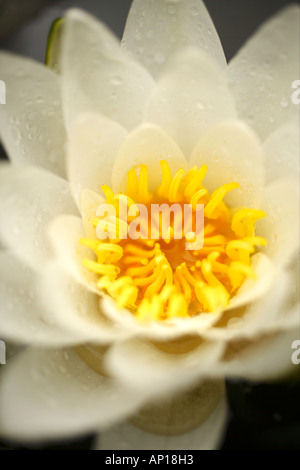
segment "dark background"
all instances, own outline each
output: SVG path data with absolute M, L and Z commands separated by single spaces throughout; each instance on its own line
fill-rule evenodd
M 300 384 L 299 367 L 295 366 L 295 375 L 278 383 L 271 384 L 227 381 L 227 387 L 230 409 L 230 418 L 222 449 L 300 450 Z M 92 13 L 108 25 L 120 38 L 123 31 L 131 0 L 76 0 L 72 1 L 26 0 L 0 0 L 0 48 L 44 61 L 48 31 L 53 20 L 62 14 L 65 9 L 72 6 L 80 7 Z M 233 56 L 260 24 L 278 10 L 291 2 L 287 0 L 205 0 L 206 5 L 214 21 L 228 60 Z M 93 436 L 87 436 L 82 439 L 69 442 L 59 442 L 41 449 L 90 449 L 93 442 Z M 0 442 L 0 450 L 25 449 L 13 444 Z M 4 151 L 0 147 L 0 157 L 5 158 Z

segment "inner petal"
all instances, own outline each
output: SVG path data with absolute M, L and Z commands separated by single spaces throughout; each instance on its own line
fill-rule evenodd
M 213 312 L 223 310 L 239 290 L 246 279 L 255 279 L 256 275 L 252 265 L 252 256 L 257 252 L 257 247 L 266 245 L 268 241 L 255 235 L 255 222 L 266 215 L 262 210 L 243 207 L 229 208 L 224 199 L 229 192 L 238 189 L 240 184 L 233 182 L 227 183 L 210 193 L 203 183 L 208 168 L 204 164 L 199 169 L 196 165 L 186 172 L 182 167 L 173 177 L 167 161 L 162 160 L 160 164 L 162 173 L 161 182 L 154 190 L 149 188 L 147 164 L 137 165 L 128 171 L 126 190 L 122 193 L 114 193 L 109 186 L 101 186 L 106 202 L 98 207 L 93 218 L 89 219 L 96 233 L 94 237 L 81 238 L 79 242 L 91 249 L 91 257 L 83 260 L 84 266 L 99 276 L 98 283 L 99 293 L 103 291 L 115 299 L 119 308 L 128 308 L 139 321 L 159 321 L 179 317 L 192 317 L 204 312 Z

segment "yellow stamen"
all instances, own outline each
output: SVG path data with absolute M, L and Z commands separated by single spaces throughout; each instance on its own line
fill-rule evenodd
M 79 243 L 91 249 L 94 253 L 95 260 L 85 258 L 82 265 L 99 276 L 96 286 L 114 298 L 119 308 L 127 308 L 142 322 L 170 320 L 179 317 L 186 318 L 201 312 L 215 312 L 225 308 L 246 279 L 256 279 L 256 275 L 251 265 L 251 258 L 258 248 L 266 245 L 267 241 L 263 238 L 255 235 L 255 222 L 266 215 L 262 210 L 244 208 L 235 210 L 228 207 L 223 200 L 229 191 L 239 188 L 238 184 L 234 182 L 223 185 L 211 194 L 202 184 L 208 167 L 204 164 L 200 169 L 193 167 L 186 174 L 184 169 L 179 169 L 173 177 L 168 163 L 162 159 L 161 166 L 162 178 L 160 186 L 153 192 L 148 191 L 148 165 L 141 165 L 139 173 L 133 167 L 128 173 L 126 193 L 114 193 L 107 185 L 101 186 L 108 204 L 112 204 L 114 210 L 103 217 L 91 217 L 92 226 L 107 234 L 107 239 L 80 238 Z M 146 239 L 151 232 L 148 226 L 151 216 L 142 215 L 135 204 L 141 203 L 151 210 L 151 201 L 171 207 L 174 203 L 182 209 L 186 203 L 193 207 L 189 215 L 189 229 L 185 231 L 184 219 L 179 212 L 174 211 L 167 226 L 163 226 L 163 213 L 159 212 L 155 224 L 156 235 L 151 239 Z M 195 232 L 196 206 L 201 203 L 204 205 L 204 227 Z M 138 239 L 129 238 L 129 225 L 139 216 L 136 226 L 139 227 Z M 192 246 L 202 235 L 205 239 L 202 248 Z

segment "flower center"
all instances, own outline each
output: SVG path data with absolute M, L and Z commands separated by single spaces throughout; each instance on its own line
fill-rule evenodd
M 226 307 L 243 283 L 246 278 L 255 278 L 255 273 L 251 265 L 251 257 L 255 252 L 257 246 L 263 246 L 267 243 L 264 238 L 255 236 L 255 222 L 266 215 L 262 210 L 243 208 L 230 209 L 224 202 L 224 198 L 228 192 L 239 187 L 238 183 L 227 183 L 211 193 L 204 187 L 203 182 L 207 169 L 204 164 L 200 169 L 193 167 L 186 173 L 182 168 L 172 177 L 170 169 L 166 161 L 161 161 L 162 179 L 161 184 L 153 193 L 148 188 L 148 169 L 146 165 L 131 169 L 128 174 L 126 193 L 115 194 L 108 186 L 101 186 L 106 199 L 106 204 L 100 206 L 92 222 L 97 234 L 94 238 L 82 238 L 80 243 L 92 249 L 94 253 L 94 259 L 84 259 L 83 263 L 85 267 L 99 275 L 98 288 L 113 297 L 120 308 L 127 307 L 140 320 L 153 321 L 193 316 L 203 312 L 212 312 Z

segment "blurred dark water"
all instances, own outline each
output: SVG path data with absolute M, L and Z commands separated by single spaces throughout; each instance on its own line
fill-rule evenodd
M 224 450 L 240 449 L 265 450 L 300 450 L 300 385 L 299 366 L 294 366 L 296 374 L 294 378 L 274 384 L 227 381 L 227 391 L 230 408 L 230 418 L 222 446 Z M 0 0 L 0 48 L 34 58 L 40 61 L 44 60 L 48 31 L 53 20 L 63 14 L 64 10 L 72 6 L 80 7 L 96 15 L 121 37 L 131 0 L 76 0 L 72 1 L 28 0 Z M 221 39 L 228 61 L 233 56 L 246 40 L 262 22 L 282 7 L 292 2 L 282 0 L 205 0 L 206 5 L 212 16 Z M 81 439 L 55 443 L 40 449 L 84 450 L 92 447 L 94 436 L 87 436 Z M 25 449 L 14 444 L 0 442 L 0 450 Z M 4 151 L 0 149 L 0 155 L 5 158 Z

